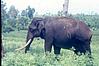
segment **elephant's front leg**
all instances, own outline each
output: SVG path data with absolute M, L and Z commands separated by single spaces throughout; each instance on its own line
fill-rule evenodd
M 55 57 L 58 61 L 60 58 L 60 52 L 61 48 L 54 45 L 54 53 L 56 56 Z
M 46 56 L 47 55 L 51 52 L 52 48 L 52 41 L 50 40 L 45 40 L 45 46 L 44 44 L 45 52 Z
M 45 54 L 48 55 L 48 53 L 50 53 L 52 48 L 53 40 L 53 32 L 51 27 L 49 26 L 45 27 L 49 29 L 46 30 L 45 41 L 45 45 L 44 46 L 45 50 Z

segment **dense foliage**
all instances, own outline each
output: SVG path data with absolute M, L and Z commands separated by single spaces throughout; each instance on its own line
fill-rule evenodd
M 7 12 L 6 4 L 6 2 L 5 4 L 2 0 L 1 2 L 1 10 L 2 24 L 2 32 L 5 32 L 3 33 L 8 32 L 9 32 L 17 30 L 19 31 L 20 30 L 24 30 L 28 28 L 28 26 L 33 18 L 33 16 L 36 17 L 38 16 L 39 17 L 54 16 L 63 16 L 63 11 L 58 11 L 58 13 L 56 14 L 46 13 L 43 15 L 38 15 L 36 11 L 36 13 L 34 16 L 35 10 L 36 9 L 29 7 L 31 6 L 26 7 L 28 8 L 24 10 L 21 12 L 17 10 L 19 9 L 16 9 L 14 5 L 11 6 Z M 98 29 L 99 27 L 99 15 L 98 14 L 90 15 L 81 14 L 78 14 L 74 15 L 68 15 L 71 16 L 80 20 L 83 20 L 90 28 L 94 29 Z
M 95 14 L 96 15 L 88 15 L 80 14 L 76 14 L 78 15 L 74 15 L 74 17 L 85 22 L 90 28 L 95 29 L 99 29 L 99 15 Z
M 8 32 L 14 31 L 17 30 L 19 30 L 17 31 L 27 29 L 28 24 L 30 23 L 31 19 L 33 19 L 33 14 L 35 13 L 35 9 L 30 7 L 31 6 L 27 6 L 29 7 L 21 12 L 17 10 L 19 9 L 16 9 L 14 5 L 11 5 L 9 9 L 8 10 L 7 12 L 6 4 L 6 2 L 5 4 L 2 0 L 1 5 L 1 14 L 2 20 L 1 18 L 2 24 L 2 32 L 5 32 L 3 33 Z

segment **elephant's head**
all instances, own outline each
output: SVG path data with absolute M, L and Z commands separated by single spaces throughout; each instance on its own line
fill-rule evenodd
M 42 31 L 43 30 L 45 29 L 44 25 L 45 23 L 43 18 L 34 18 L 29 26 L 27 37 L 27 39 L 31 39 L 35 37 L 41 37 Z
M 44 38 L 45 32 L 45 25 L 44 27 L 45 23 L 45 20 L 42 18 L 35 17 L 34 19 L 33 17 L 33 19 L 29 26 L 26 40 L 26 45 L 25 45 L 22 47 L 18 49 L 15 50 L 17 50 L 22 49 L 26 47 L 26 52 L 29 48 L 29 46 L 35 37 L 39 37 Z

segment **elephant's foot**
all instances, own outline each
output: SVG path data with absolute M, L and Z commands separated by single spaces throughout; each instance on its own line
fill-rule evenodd
M 29 48 L 26 48 L 25 51 L 26 54 L 29 50 Z
M 45 54 L 46 56 L 50 55 L 50 51 L 46 51 Z
M 59 61 L 61 57 L 60 58 L 60 54 L 55 54 L 55 58 L 58 62 Z

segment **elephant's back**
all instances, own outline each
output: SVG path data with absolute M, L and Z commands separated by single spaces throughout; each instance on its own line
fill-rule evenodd
M 60 37 L 62 39 L 63 38 L 67 38 L 65 37 L 69 38 L 73 37 L 72 34 L 73 36 L 78 29 L 79 25 L 77 24 L 80 23 L 75 20 L 70 18 L 61 18 L 63 19 L 59 18 L 61 19 L 56 19 L 53 23 L 52 21 L 53 25 L 52 23 L 53 27 L 53 30 L 56 37 Z
M 77 24 L 81 21 L 77 21 L 76 19 L 65 17 L 61 17 L 59 18 L 55 18 L 52 23 L 53 23 L 54 27 L 56 24 L 56 28 L 58 28 L 65 27 L 66 29 L 75 28 L 79 25 Z

